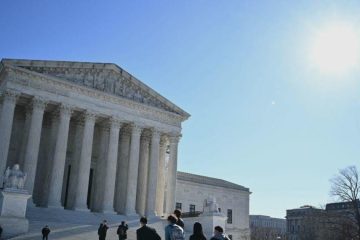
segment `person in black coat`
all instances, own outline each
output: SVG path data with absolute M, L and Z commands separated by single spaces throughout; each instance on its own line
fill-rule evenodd
M 206 240 L 206 238 L 204 234 L 203 233 L 202 225 L 198 222 L 195 222 L 193 228 L 193 233 L 190 237 L 189 240 Z
M 48 236 L 50 232 L 50 230 L 47 224 L 42 230 L 42 232 L 41 230 L 42 234 L 43 240 L 48 240 Z
M 141 227 L 136 231 L 137 239 L 138 240 L 161 240 L 161 237 L 157 234 L 155 229 L 151 228 L 146 225 L 147 223 L 147 218 L 145 217 L 141 217 L 140 221 Z
M 109 227 L 107 226 L 107 222 L 105 219 L 100 225 L 98 229 L 98 232 L 99 240 L 105 240 L 107 231 Z
M 126 221 L 122 221 L 117 230 L 117 234 L 119 238 L 119 240 L 123 240 L 127 239 L 127 235 L 128 225 L 124 222 Z

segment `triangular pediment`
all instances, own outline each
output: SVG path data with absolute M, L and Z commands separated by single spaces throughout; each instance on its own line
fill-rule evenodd
M 140 81 L 121 68 L 114 64 L 108 63 L 69 62 L 65 61 L 46 61 L 24 60 L 3 60 L 5 63 L 44 75 L 53 77 L 79 85 L 94 89 L 118 96 L 136 102 L 180 115 L 186 119 L 190 115 Z

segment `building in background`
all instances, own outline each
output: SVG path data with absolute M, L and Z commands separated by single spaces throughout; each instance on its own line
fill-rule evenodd
M 283 240 L 286 235 L 286 219 L 282 218 L 274 218 L 269 216 L 259 215 L 250 215 L 250 227 L 252 240 L 253 239 L 259 240 L 264 239 L 276 239 L 279 237 Z
M 181 209 L 185 216 L 197 216 L 203 212 L 204 200 L 208 198 L 215 198 L 218 205 L 218 211 L 227 217 L 225 231 L 235 239 L 249 239 L 249 197 L 251 193 L 248 188 L 240 185 L 223 180 L 209 177 L 203 176 L 182 172 L 177 172 L 176 197 L 176 208 Z

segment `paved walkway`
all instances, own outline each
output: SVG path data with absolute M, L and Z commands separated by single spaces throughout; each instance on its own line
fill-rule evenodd
M 82 240 L 98 239 L 97 233 L 97 229 L 100 223 L 105 219 L 108 221 L 110 227 L 108 231 L 107 238 L 109 240 L 113 239 L 117 240 L 118 238 L 116 234 L 117 226 L 124 220 L 129 224 L 128 237 L 129 240 L 136 240 L 136 229 L 139 228 L 139 217 L 127 217 L 122 215 L 108 214 L 104 214 L 89 212 L 80 212 L 61 209 L 43 208 L 29 207 L 27 211 L 27 217 L 30 223 L 29 230 L 27 234 L 11 238 L 13 240 L 36 240 L 41 239 L 41 230 L 45 225 L 49 225 L 51 232 L 48 240 L 56 239 L 69 240 L 77 239 Z M 149 219 L 149 225 L 155 228 L 162 238 L 164 235 L 164 227 L 165 221 L 159 218 Z

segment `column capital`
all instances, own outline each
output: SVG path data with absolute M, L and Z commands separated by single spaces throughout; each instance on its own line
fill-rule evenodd
M 153 140 L 155 137 L 155 139 L 159 139 L 159 141 L 162 133 L 160 130 L 159 130 L 155 128 L 153 128 L 151 129 L 152 135 Z
M 124 122 L 119 119 L 115 117 L 113 117 L 109 118 L 110 129 L 111 128 L 120 129 L 124 123 Z
M 132 126 L 132 134 L 134 135 L 138 135 L 140 136 L 143 130 L 143 128 L 141 126 L 134 124 Z
M 13 102 L 11 103 L 16 103 L 17 99 L 19 98 L 20 94 L 19 92 L 12 90 L 8 89 L 4 91 L 0 95 L 2 99 L 6 101 Z
M 70 116 L 72 115 L 73 111 L 73 109 L 74 107 L 70 105 L 66 104 L 61 104 L 59 108 L 59 111 L 61 115 Z
M 47 101 L 43 98 L 38 96 L 34 96 L 32 102 L 32 109 L 35 110 L 39 110 L 44 111 L 47 104 Z
M 178 133 L 170 133 L 168 138 L 169 138 L 170 145 L 171 144 L 177 144 L 179 141 L 182 135 Z
M 85 111 L 83 117 L 83 119 L 85 122 L 88 121 L 92 123 L 95 123 L 96 119 L 96 113 L 91 111 Z

